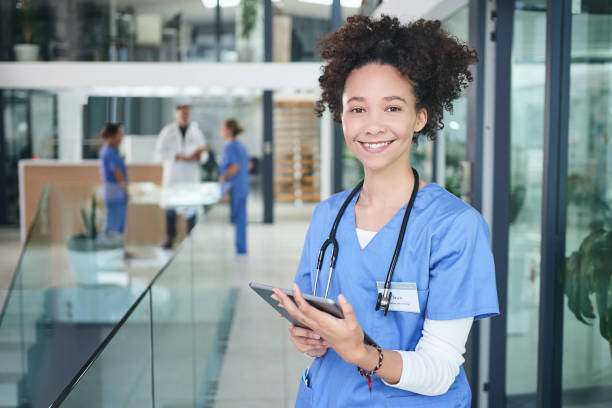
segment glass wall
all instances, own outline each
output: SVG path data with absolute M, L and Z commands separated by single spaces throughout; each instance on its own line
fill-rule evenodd
M 612 6 L 588 2 L 583 5 L 581 13 L 574 14 L 572 18 L 568 152 L 568 188 L 566 246 L 566 262 L 564 278 L 563 361 L 563 406 L 598 407 L 609 406 L 612 401 L 612 276 L 612 214 L 610 210 L 612 203 L 612 147 L 610 138 L 612 124 Z
M 244 62 L 263 61 L 264 47 L 264 0 L 184 0 L 171 2 L 160 0 L 0 0 L 0 60 L 8 61 L 55 60 L 82 61 L 203 61 Z M 274 61 L 318 61 L 316 46 L 318 39 L 330 31 L 332 0 L 273 0 Z M 343 16 L 352 15 L 362 10 L 370 10 L 374 1 L 342 0 Z
M 217 11 L 217 0 L 183 0 L 178 2 L 129 0 L 4 0 L 0 1 L 3 27 L 1 60 L 139 61 L 261 61 L 263 54 L 263 2 L 252 0 L 221 0 Z
M 438 177 L 438 182 L 450 192 L 460 197 L 463 193 L 461 189 L 462 173 L 462 162 L 466 160 L 467 124 L 467 95 L 464 93 L 459 99 L 454 102 L 453 112 L 445 112 L 444 122 L 445 126 L 439 133 L 439 137 L 445 139 L 439 143 L 443 143 L 444 147 L 444 156 L 438 159 L 444 160 L 444 166 L 445 172 L 443 177 Z M 468 31 L 469 23 L 469 10 L 467 4 L 456 11 L 443 21 L 443 25 L 446 30 L 460 40 L 466 43 L 470 40 Z
M 507 294 L 507 320 L 506 389 L 509 407 L 518 407 L 527 402 L 534 403 L 537 385 L 539 296 L 541 249 L 541 221 L 543 162 L 543 142 L 545 103 L 545 69 L 546 11 L 543 5 L 535 2 L 517 2 L 514 19 L 512 59 L 511 116 L 511 147 L 509 237 Z
M 0 134 L 0 167 L 0 188 L 2 192 L 0 196 L 0 225 L 17 225 L 19 221 L 18 171 L 18 160 L 31 158 L 50 159 L 58 157 L 57 125 L 57 99 L 55 94 L 41 91 L 19 90 L 5 90 L 0 92 L 0 115 L 2 115 Z

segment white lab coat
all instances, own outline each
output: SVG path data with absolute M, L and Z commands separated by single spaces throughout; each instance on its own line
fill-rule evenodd
M 193 182 L 200 182 L 200 163 L 206 162 L 208 158 L 208 152 L 205 152 L 200 155 L 200 161 L 176 161 L 176 154 L 190 155 L 198 149 L 206 145 L 205 138 L 196 122 L 190 122 L 186 132 L 184 142 L 183 141 L 182 133 L 177 123 L 175 122 L 164 127 L 159 134 L 156 145 L 156 152 L 157 160 L 163 162 L 163 181 L 164 185 L 169 185 L 174 183 Z

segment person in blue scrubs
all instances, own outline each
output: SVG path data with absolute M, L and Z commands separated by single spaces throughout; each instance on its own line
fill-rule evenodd
M 224 185 L 224 190 L 229 189 L 231 194 L 231 217 L 235 227 L 235 240 L 236 254 L 247 254 L 247 243 L 246 232 L 247 216 L 246 211 L 247 199 L 249 192 L 249 160 L 247 150 L 241 142 L 237 140 L 237 136 L 244 131 L 235 119 L 227 119 L 222 126 L 222 136 L 227 142 L 222 153 L 219 169 L 219 182 Z
M 106 215 L 104 229 L 106 233 L 115 234 L 124 234 L 128 199 L 127 192 L 127 187 L 129 180 L 125 163 L 119 154 L 118 149 L 123 137 L 123 128 L 121 124 L 115 123 L 107 123 L 100 134 L 100 137 L 104 139 L 104 145 L 100 153 L 100 172 L 101 178 L 104 184 L 103 199 L 106 207 Z
M 327 63 L 319 80 L 323 97 L 318 103 L 319 114 L 328 107 L 336 121 L 342 123 L 345 142 L 364 168 L 364 184 L 350 200 L 338 224 L 335 236 L 338 243 L 337 261 L 330 281 L 331 245 L 326 252 L 317 283 L 316 272 L 320 249 L 329 236 L 332 225 L 350 191 L 341 192 L 318 204 L 312 216 L 293 288 L 294 302 L 276 287 L 274 297 L 295 319 L 311 329 L 290 326 L 290 338 L 299 351 L 315 358 L 301 378 L 296 407 L 471 407 L 471 392 L 463 366 L 465 345 L 473 321 L 499 314 L 493 258 L 489 245 L 489 230 L 483 218 L 476 210 L 438 185 L 420 180 L 410 165 L 410 151 L 421 135 L 433 140 L 443 125 L 443 109 L 452 109 L 452 103 L 472 79 L 468 66 L 477 61 L 476 53 L 441 29 L 441 22 L 420 20 L 403 26 L 396 18 L 371 19 L 363 15 L 347 18 L 347 24 L 321 42 L 322 55 Z M 378 294 L 386 279 L 406 211 L 414 193 L 414 200 L 391 281 L 392 296 L 388 313 L 377 309 Z M 344 319 L 339 319 L 315 309 L 304 300 L 301 293 L 323 295 L 329 280 L 328 298 L 335 300 L 343 311 Z M 376 342 L 376 346 L 364 344 L 364 331 Z

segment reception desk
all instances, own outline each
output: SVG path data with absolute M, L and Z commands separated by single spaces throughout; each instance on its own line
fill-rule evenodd
M 98 160 L 90 160 L 74 163 L 70 163 L 52 160 L 20 160 L 19 165 L 20 217 L 21 239 L 25 240 L 42 194 L 46 185 L 59 186 L 51 190 L 51 194 L 62 195 L 62 200 L 71 200 L 85 203 L 87 212 L 89 199 L 87 190 L 70 188 L 69 185 L 88 185 L 92 186 L 101 185 Z M 150 244 L 161 243 L 165 238 L 165 212 L 157 203 L 129 203 L 126 228 L 126 241 L 135 244 Z M 160 185 L 162 181 L 162 164 L 127 164 L 128 174 L 131 183 L 147 182 Z M 64 231 L 64 229 L 80 224 L 80 214 L 66 214 L 59 208 L 52 208 L 53 221 L 51 234 L 52 240 L 56 242 L 65 239 L 65 237 L 79 231 Z M 185 235 L 185 223 L 178 221 L 177 230 L 178 239 L 182 239 Z M 61 202 L 61 200 L 50 200 L 54 203 Z M 61 222 L 67 218 L 72 222 Z

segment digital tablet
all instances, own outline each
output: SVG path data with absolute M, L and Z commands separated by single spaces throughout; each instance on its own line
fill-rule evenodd
M 278 301 L 274 300 L 271 296 L 274 294 L 273 289 L 275 287 L 256 282 L 250 282 L 249 286 L 284 317 L 290 322 L 296 326 L 308 329 L 311 329 L 291 316 L 290 316 L 286 310 L 278 305 Z M 336 302 L 330 299 L 320 297 L 306 294 L 302 294 L 303 298 L 311 305 L 321 311 L 328 313 L 337 318 L 344 318 L 343 313 L 341 309 Z M 373 345 L 377 344 L 370 338 L 368 334 L 364 332 L 364 340 L 366 344 Z M 295 302 L 295 301 L 291 290 L 281 288 L 290 299 Z

